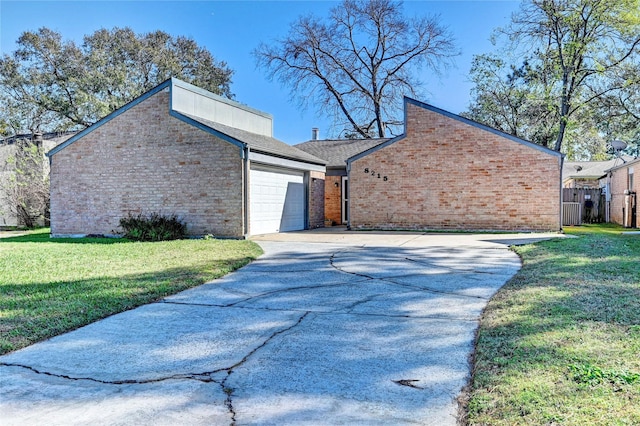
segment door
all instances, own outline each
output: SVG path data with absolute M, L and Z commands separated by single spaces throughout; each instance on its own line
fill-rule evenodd
M 250 227 L 249 231 L 251 235 L 299 230 L 305 229 L 305 214 L 306 208 L 304 178 L 304 173 L 293 170 L 271 168 L 252 165 L 250 173 L 250 208 L 249 212 L 250 218 Z

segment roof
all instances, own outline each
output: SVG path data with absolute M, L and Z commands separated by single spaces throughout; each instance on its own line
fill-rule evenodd
M 312 140 L 295 145 L 294 147 L 327 161 L 327 167 L 346 167 L 346 160 L 351 157 L 385 142 L 389 140 L 388 138 L 378 138 L 376 139 L 352 139 L 330 140 Z
M 605 161 L 566 161 L 563 165 L 562 176 L 563 174 L 563 180 L 572 179 L 598 179 L 604 176 L 611 169 L 624 164 L 623 159 L 617 158 Z M 625 157 L 624 161 L 629 161 L 629 158 Z
M 184 122 L 216 136 L 228 142 L 241 148 L 248 147 L 253 151 L 278 157 L 296 160 L 324 166 L 325 161 L 265 134 L 260 134 L 219 123 L 199 116 L 193 115 L 174 107 L 174 96 L 181 89 L 188 88 L 198 100 L 203 102 L 219 101 L 220 97 L 203 89 L 198 88 L 175 78 L 171 78 L 152 89 L 88 127 L 54 148 L 47 155 L 51 157 L 79 139 L 145 100 L 165 89 L 170 90 L 170 102 L 168 114 Z M 270 121 L 270 115 L 253 109 L 233 101 L 225 100 L 225 104 L 233 107 L 244 114 L 243 119 L 248 121 L 252 115 Z M 179 104 L 184 107 L 185 101 L 181 98 Z M 228 120 L 228 115 L 220 118 Z M 237 117 L 237 113 L 231 115 Z M 269 134 L 272 133 L 269 126 Z
M 624 157 L 625 162 L 619 161 L 613 166 L 610 169 L 606 170 L 607 172 L 616 170 L 621 168 L 630 166 L 638 164 L 640 164 L 640 158 Z
M 211 129 L 235 140 L 245 144 L 253 151 L 274 155 L 280 157 L 318 164 L 325 165 L 324 160 L 279 140 L 274 138 L 246 131 L 218 123 L 199 117 L 183 114 L 191 119 Z
M 348 163 L 354 161 L 372 153 L 378 150 L 394 143 L 404 138 L 406 134 L 406 121 L 407 115 L 406 113 L 407 105 L 411 104 L 432 112 L 443 115 L 449 118 L 497 135 L 523 145 L 543 152 L 556 157 L 563 158 L 563 154 L 559 152 L 523 139 L 517 137 L 469 119 L 434 106 L 408 97 L 404 97 L 405 119 L 405 133 L 399 136 L 389 140 L 353 156 L 348 159 Z

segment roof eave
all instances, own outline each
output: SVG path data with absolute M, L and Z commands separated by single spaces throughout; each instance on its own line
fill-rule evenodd
M 325 162 L 322 162 L 322 160 L 318 161 L 307 159 L 297 158 L 292 156 L 288 156 L 284 154 L 281 154 L 264 150 L 256 149 L 252 148 L 251 151 L 254 152 L 275 157 L 301 162 L 327 167 Z
M 380 144 L 370 148 L 360 153 L 346 159 L 344 164 L 348 165 L 352 162 L 364 157 L 376 151 L 392 144 L 406 137 L 404 133 L 403 133 Z
M 605 170 L 606 173 L 617 170 L 621 168 L 626 167 L 630 165 L 635 165 L 636 163 L 640 163 L 640 158 L 638 158 L 631 160 L 626 160 L 628 161 L 623 160 L 623 163 L 619 165 L 612 167 L 609 169 Z
M 574 175 L 570 175 L 563 178 L 564 179 L 566 180 L 571 179 L 600 179 L 602 175 L 600 174 L 596 175 L 580 175 L 582 176 Z

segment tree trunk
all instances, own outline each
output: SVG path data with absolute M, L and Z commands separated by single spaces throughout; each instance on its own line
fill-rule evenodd
M 560 123 L 560 125 L 557 137 L 554 148 L 554 150 L 560 152 L 561 147 L 562 145 L 564 134 L 566 129 L 567 123 L 566 117 L 562 117 Z

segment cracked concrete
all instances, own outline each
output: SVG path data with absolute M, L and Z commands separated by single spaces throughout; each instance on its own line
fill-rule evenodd
M 335 230 L 270 235 L 256 238 L 266 255 L 235 273 L 152 304 L 117 315 L 13 353 L 0 357 L 0 411 L 3 425 L 48 424 L 220 424 L 224 425 L 307 424 L 393 424 L 456 425 L 456 397 L 469 378 L 468 357 L 472 348 L 477 321 L 488 299 L 519 269 L 520 261 L 505 245 L 556 235 L 433 235 L 414 233 L 353 233 Z

